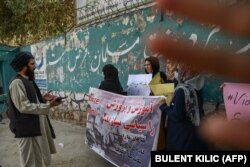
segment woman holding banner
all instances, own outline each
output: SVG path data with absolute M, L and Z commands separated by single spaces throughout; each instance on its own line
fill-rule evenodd
M 152 79 L 149 84 L 150 85 L 162 84 L 167 83 L 167 77 L 165 73 L 160 71 L 160 64 L 158 58 L 150 56 L 151 57 L 146 58 L 145 61 L 145 72 L 148 74 L 152 73 Z M 159 133 L 158 143 L 157 148 L 157 150 L 164 150 L 165 148 L 165 136 L 166 136 L 164 128 L 165 120 L 165 116 L 164 113 L 161 117 Z M 153 93 L 150 94 L 153 95 Z
M 207 145 L 200 137 L 198 133 L 198 128 L 200 124 L 200 121 L 204 115 L 203 104 L 203 95 L 202 90 L 205 81 L 203 75 L 194 74 L 190 71 L 189 67 L 182 65 L 179 70 L 178 80 L 179 82 L 175 90 L 174 96 L 169 107 L 166 103 L 165 99 L 161 101 L 159 105 L 161 110 L 168 116 L 166 135 L 167 150 L 178 150 L 176 151 L 185 150 L 206 150 L 208 149 Z
M 167 83 L 167 77 L 165 73 L 158 70 L 160 70 L 160 64 L 158 58 L 150 56 L 151 57 L 146 58 L 145 61 L 145 73 L 148 74 L 152 74 L 152 79 L 150 83 L 148 84 L 158 84 Z

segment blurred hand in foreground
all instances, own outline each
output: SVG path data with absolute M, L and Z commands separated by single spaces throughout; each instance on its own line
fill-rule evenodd
M 177 41 L 172 39 L 165 34 L 161 34 L 156 38 L 150 41 L 149 45 L 152 51 L 152 52 L 160 54 L 176 62 L 191 65 L 192 70 L 209 73 L 219 76 L 229 77 L 245 83 L 250 83 L 250 75 L 249 71 L 250 61 L 250 55 L 236 55 L 232 51 L 225 49 L 215 50 L 197 46 L 193 47 L 190 43 L 184 41 Z M 162 10 L 171 10 L 179 15 L 186 16 L 190 19 L 200 22 L 219 26 L 226 31 L 231 33 L 250 37 L 250 4 L 229 5 L 225 4 L 219 4 L 217 0 L 158 0 L 158 7 Z M 250 123 L 242 122 L 229 122 L 222 116 L 214 115 L 205 119 L 201 125 L 201 133 L 208 141 L 212 142 L 235 149 L 246 150 L 250 150 Z

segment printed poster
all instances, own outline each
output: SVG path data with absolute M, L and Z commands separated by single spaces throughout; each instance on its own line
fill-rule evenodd
M 47 80 L 46 63 L 46 53 L 45 51 L 46 47 L 41 46 L 35 47 L 37 46 L 31 46 L 31 52 L 32 54 L 35 58 L 36 65 L 35 74 L 35 81 L 37 85 L 40 89 L 46 90 L 47 88 Z
M 116 166 L 123 167 L 147 167 L 150 163 L 150 151 L 156 149 L 158 138 L 161 113 L 157 104 L 159 100 L 159 97 L 150 96 L 148 97 L 128 96 L 124 96 L 93 88 L 90 88 L 88 99 L 89 108 L 87 110 L 86 143 L 89 147 L 101 156 Z

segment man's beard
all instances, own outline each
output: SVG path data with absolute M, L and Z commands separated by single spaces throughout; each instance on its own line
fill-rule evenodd
M 28 66 L 28 70 L 26 72 L 26 77 L 27 75 L 30 81 L 34 81 L 35 79 L 35 74 L 33 70 L 31 70 Z

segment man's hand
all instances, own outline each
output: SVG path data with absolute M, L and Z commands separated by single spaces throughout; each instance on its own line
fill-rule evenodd
M 55 97 L 57 97 L 50 93 L 52 91 L 50 91 L 46 93 L 43 95 L 44 100 L 46 101 L 50 101 Z
M 225 115 L 224 117 L 220 115 L 216 115 L 205 119 L 206 120 L 202 121 L 200 131 L 203 137 L 208 141 L 219 145 L 228 147 L 232 149 L 241 150 L 250 150 L 250 133 L 249 131 L 250 127 L 250 123 L 248 122 L 243 122 L 239 121 L 235 122 L 229 122 L 227 121 Z
M 186 64 L 191 66 L 192 70 L 214 74 L 219 76 L 230 77 L 246 83 L 250 83 L 250 75 L 249 71 L 250 63 L 250 55 L 237 55 L 230 50 L 226 49 L 214 50 L 202 47 L 203 46 L 192 46 L 191 44 L 184 41 L 176 41 L 163 34 L 149 42 L 152 52 L 157 53 L 177 62 Z M 236 5 L 218 4 L 216 0 L 158 0 L 158 7 L 162 10 L 171 10 L 179 15 L 186 16 L 190 19 L 200 22 L 219 26 L 226 31 L 236 35 L 236 34 L 250 37 L 250 3 Z M 201 130 L 204 137 L 208 140 L 215 143 L 237 149 L 250 150 L 250 123 L 238 122 L 229 122 L 224 118 L 218 117 L 207 118 L 202 124 Z
M 50 101 L 49 103 L 51 107 L 57 106 L 63 103 L 63 101 L 59 100 L 57 100 L 61 98 L 59 97 L 54 96 Z

